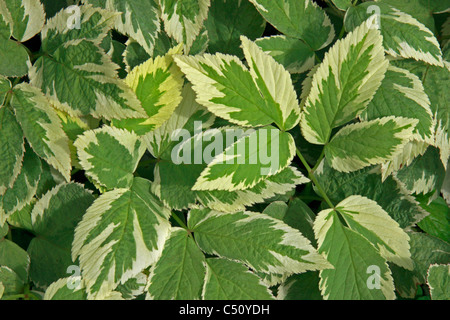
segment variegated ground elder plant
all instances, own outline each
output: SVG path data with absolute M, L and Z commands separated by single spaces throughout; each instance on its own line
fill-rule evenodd
M 29 0 L 0 0 L 0 299 L 193 299 L 331 299 L 450 299 L 450 184 L 449 165 L 450 1 L 446 0 L 177 0 L 87 0 L 79 1 Z

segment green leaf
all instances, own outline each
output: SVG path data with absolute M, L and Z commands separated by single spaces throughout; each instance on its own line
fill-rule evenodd
M 148 281 L 148 276 L 142 272 L 127 280 L 124 284 L 120 284 L 116 289 L 115 291 L 120 292 L 120 293 L 124 299 L 129 300 L 135 299 L 137 296 L 141 296 L 144 292 Z
M 352 0 L 332 0 L 333 4 L 339 9 L 345 11 L 352 6 Z
M 37 191 L 38 185 L 42 171 L 41 161 L 37 155 L 28 146 L 25 153 L 21 170 L 11 189 L 7 189 L 4 195 L 0 196 L 0 221 L 4 217 L 8 218 L 13 213 L 22 209 L 31 202 Z
M 395 178 L 401 181 L 410 192 L 414 194 L 425 194 L 435 190 L 440 190 L 445 176 L 445 169 L 439 158 L 439 152 L 436 148 L 429 146 L 424 154 L 419 156 L 411 162 L 411 164 L 402 168 L 395 174 Z
M 116 119 L 143 117 L 145 113 L 134 93 L 117 75 L 117 65 L 111 62 L 111 58 L 99 47 L 93 42 L 86 40 L 71 40 L 58 48 L 51 56 L 45 55 L 37 60 L 30 71 L 31 84 L 42 89 L 45 94 L 49 97 L 51 102 L 59 109 L 68 113 L 73 116 L 91 115 L 97 118 Z
M 20 42 L 24 42 L 30 39 L 40 32 L 45 22 L 45 15 L 43 6 L 39 0 L 2 0 L 2 5 L 0 5 L 0 12 L 6 19 L 9 22 L 12 29 L 12 36 Z
M 450 209 L 444 199 L 440 197 L 429 203 L 422 201 L 421 204 L 422 208 L 430 214 L 427 216 L 418 223 L 418 226 L 429 235 L 434 236 L 443 240 L 450 243 Z
M 10 268 L 5 266 L 0 266 L 0 298 L 5 298 L 9 296 L 9 295 L 13 295 L 18 294 L 22 292 L 25 284 L 21 278 Z
M 7 95 L 11 88 L 11 82 L 5 77 L 0 75 L 0 105 L 3 106 L 3 104 Z
M 158 8 L 154 0 L 100 0 L 83 0 L 82 3 L 89 3 L 102 8 L 115 12 L 120 12 L 121 16 L 115 20 L 114 28 L 135 40 L 150 54 L 152 54 L 156 36 L 160 29 L 160 23 L 159 19 Z
M 450 264 L 446 265 L 431 265 L 428 271 L 427 283 L 429 287 L 432 300 L 450 300 Z
M 302 73 L 311 69 L 315 63 L 315 53 L 306 43 L 301 40 L 280 35 L 265 37 L 257 39 L 255 42 L 264 52 L 270 55 L 288 71 L 291 73 Z
M 178 106 L 182 99 L 181 92 L 184 80 L 182 73 L 173 61 L 173 55 L 182 53 L 182 47 L 180 45 L 172 49 L 164 56 L 149 60 L 133 69 L 128 75 L 125 81 L 133 90 L 142 104 L 142 106 L 146 113 L 146 117 L 138 119 L 128 119 L 113 121 L 114 126 L 127 129 L 134 132 L 139 135 L 143 135 L 151 131 L 156 129 L 169 119 L 176 107 Z
M 320 282 L 319 286 L 324 299 L 329 300 L 353 300 L 357 299 L 368 300 L 390 300 L 395 298 L 394 289 L 394 283 L 389 269 L 385 259 L 381 256 L 379 252 L 368 240 L 359 233 L 344 226 L 341 222 L 336 211 L 328 209 L 320 212 L 315 222 L 314 229 L 319 247 L 318 251 L 326 256 L 327 260 L 335 267 L 333 269 L 321 270 L 320 275 Z
M 425 26 L 410 15 L 382 2 L 376 2 L 370 1 L 361 4 L 355 7 L 351 7 L 347 12 L 344 21 L 346 30 L 351 31 L 369 18 L 373 13 L 369 6 L 376 5 L 380 15 L 378 19 L 377 17 L 371 22 L 376 24 L 371 26 L 373 28 L 379 28 L 383 38 L 383 43 L 386 53 L 394 57 L 412 58 L 418 60 L 437 66 L 442 66 L 442 53 L 438 41 L 432 32 Z
M 319 289 L 319 272 L 310 272 L 312 271 L 299 274 L 295 274 L 290 277 L 284 282 L 279 286 L 278 291 L 277 300 L 323 300 L 321 293 Z
M 383 183 L 379 167 L 368 167 L 361 170 L 349 173 L 343 173 L 333 169 L 324 160 L 319 166 L 315 174 L 324 191 L 332 202 L 337 203 L 352 195 L 360 195 L 375 201 L 396 221 L 397 221 L 402 229 L 410 230 L 417 222 L 424 218 L 428 214 L 419 205 L 419 204 L 404 187 L 391 177 L 387 177 Z
M 284 223 L 267 215 L 249 212 L 241 212 L 229 214 L 205 209 L 195 209 L 190 212 L 188 219 L 188 228 L 194 232 L 196 242 L 202 250 L 209 254 L 213 254 L 225 258 L 242 262 L 257 272 L 272 273 L 299 273 L 308 270 L 315 270 L 328 268 L 329 264 L 322 256 L 318 254 L 307 239 L 298 231 L 288 226 Z
M 0 173 L 0 195 L 4 194 L 8 188 L 11 188 L 20 172 L 25 149 L 24 146 L 23 134 L 21 129 L 14 116 L 6 106 L 2 106 L 0 109 L 0 151 L 0 164 L 1 168 Z M 0 225 L 4 222 L 0 220 Z
M 269 127 L 249 131 L 235 143 L 225 149 L 222 154 L 217 155 L 208 165 L 203 171 L 193 187 L 193 190 L 225 190 L 229 191 L 242 190 L 254 187 L 258 183 L 280 172 L 287 167 L 288 167 L 295 155 L 295 144 L 291 135 L 269 126 Z
M 170 237 L 166 242 L 160 259 L 152 269 L 149 281 L 148 293 L 147 298 L 157 300 L 193 300 L 200 299 L 201 292 L 203 285 L 205 274 L 205 257 L 194 241 L 192 237 L 186 230 L 178 228 L 173 228 Z
M 30 266 L 30 258 L 26 251 L 13 242 L 6 239 L 0 239 L 0 266 L 10 268 L 20 279 L 23 284 L 28 283 L 28 274 Z M 1 277 L 0 280 L 1 283 Z
M 62 278 L 54 282 L 46 289 L 45 294 L 43 300 L 58 300 L 62 301 L 75 300 L 87 300 L 87 294 L 84 287 L 81 277 L 70 277 L 68 278 Z M 79 283 L 78 287 L 75 285 L 77 280 Z
M 32 231 L 36 236 L 31 242 L 28 248 L 28 252 L 32 261 L 30 268 L 30 277 L 34 283 L 40 287 L 46 287 L 60 278 L 67 276 L 68 267 L 74 265 L 78 264 L 71 259 L 71 249 L 76 225 L 80 222 L 87 209 L 94 202 L 94 196 L 81 185 L 73 183 L 59 185 L 48 192 L 36 203 L 31 213 Z
M 196 37 L 200 32 L 204 21 L 207 17 L 210 4 L 210 0 L 185 0 L 181 1 L 169 0 L 158 0 L 161 10 L 161 17 L 164 22 L 164 28 L 168 35 L 173 38 L 179 43 L 184 43 L 187 48 L 187 53 L 192 45 Z
M 31 63 L 29 56 L 26 50 L 25 46 L 20 43 L 13 40 L 4 38 L 0 35 L 0 75 L 11 77 L 21 77 L 27 74 Z
M 312 49 L 317 50 L 324 48 L 331 43 L 335 36 L 334 28 L 326 13 L 314 2 L 309 0 L 250 0 L 263 17 L 278 30 L 287 36 L 300 39 L 306 42 Z
M 133 182 L 133 175 L 141 158 L 145 151 L 145 147 L 141 142 L 136 134 L 130 132 L 125 130 L 107 126 L 98 129 L 87 131 L 76 140 L 74 144 L 77 150 L 80 163 L 87 175 L 93 179 L 96 183 L 108 189 L 130 187 Z
M 372 120 L 383 117 L 392 116 L 418 119 L 419 120 L 413 133 L 413 138 L 419 141 L 423 141 L 429 144 L 433 143 L 433 135 L 434 131 L 433 124 L 433 115 L 430 108 L 430 102 L 424 90 L 422 83 L 418 77 L 407 70 L 395 67 L 391 65 L 387 71 L 380 87 L 371 102 L 361 115 L 361 118 L 365 120 Z
M 159 259 L 165 241 L 170 231 L 170 224 L 167 220 L 171 212 L 164 208 L 157 198 L 150 193 L 150 181 L 140 178 L 135 178 L 132 186 L 128 189 L 115 189 L 101 195 L 89 208 L 76 228 L 75 237 L 72 248 L 72 259 L 79 258 L 83 278 L 85 282 L 89 298 L 103 299 L 120 283 L 123 283 Z
M 266 23 L 259 13 L 249 1 L 212 0 L 207 19 L 204 24 L 208 33 L 209 41 L 208 52 L 212 53 L 219 52 L 226 54 L 236 55 L 241 58 L 243 57 L 242 51 L 239 47 L 240 43 L 240 36 L 243 35 L 252 40 L 254 40 L 262 35 L 265 29 Z
M 5 224 L 2 225 L 4 226 L 0 226 L 0 239 L 4 238 L 8 233 L 9 231 L 9 225 L 5 223 Z
M 313 75 L 311 80 L 304 84 L 304 90 L 309 93 L 305 101 L 304 110 L 301 121 L 301 127 L 303 135 L 308 142 L 315 144 L 326 144 L 330 138 L 332 129 L 340 126 L 350 121 L 360 114 L 371 100 L 380 86 L 388 66 L 382 46 L 382 37 L 379 31 L 368 27 L 367 23 L 363 23 L 343 39 L 337 41 L 327 54 Z
M 391 160 L 401 152 L 404 146 L 410 139 L 418 120 L 391 116 L 369 121 L 349 125 L 341 129 L 325 147 L 325 152 L 326 158 L 336 170 L 347 172 L 355 171 L 370 165 L 377 164 Z
M 210 258 L 206 260 L 206 277 L 202 297 L 205 300 L 272 300 L 273 297 L 269 290 L 254 273 L 250 271 L 243 264 L 236 262 L 218 258 Z
M 70 158 L 69 141 L 67 136 L 62 129 L 61 121 L 45 95 L 37 88 L 25 83 L 14 86 L 11 104 L 15 111 L 16 117 L 22 128 L 23 133 L 31 147 L 37 155 L 45 160 L 63 175 L 66 180 L 70 181 L 71 162 Z

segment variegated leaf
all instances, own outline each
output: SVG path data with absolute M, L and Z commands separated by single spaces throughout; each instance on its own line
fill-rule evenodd
M 315 63 L 315 52 L 305 43 L 299 39 L 291 38 L 281 35 L 274 36 L 266 37 L 256 39 L 255 43 L 265 52 L 272 56 L 277 62 L 284 66 L 285 69 L 291 73 L 302 73 L 311 69 Z
M 61 300 L 65 301 L 72 300 L 87 300 L 87 296 L 84 284 L 80 276 L 73 276 L 66 278 L 62 278 L 54 282 L 46 289 L 43 300 Z
M 186 230 L 178 228 L 173 228 L 170 236 L 166 242 L 160 258 L 151 271 L 148 284 L 148 289 L 147 299 L 158 300 L 198 300 L 200 297 L 205 275 L 205 258 L 203 254 L 196 244 L 192 236 Z
M 20 172 L 25 149 L 24 148 L 24 140 L 22 131 L 13 114 L 5 105 L 0 108 L 0 165 L 1 168 L 0 173 L 0 195 L 3 195 L 7 189 L 13 186 L 13 184 Z M 4 223 L 0 218 L 0 224 Z
M 383 117 L 375 120 L 353 124 L 347 126 L 341 129 L 325 147 L 325 154 L 327 159 L 336 170 L 346 172 L 355 171 L 371 165 L 378 164 L 392 159 L 402 152 L 402 148 L 409 141 L 418 121 L 417 119 L 394 117 Z
M 150 191 L 150 181 L 140 178 L 135 178 L 132 185 L 129 189 L 115 189 L 101 195 L 87 211 L 82 220 L 76 228 L 72 251 L 73 260 L 79 258 L 83 278 L 85 282 L 89 298 L 101 299 L 107 296 L 119 283 L 123 283 L 159 259 L 165 242 L 170 232 L 170 224 L 168 220 L 170 213 Z
M 64 132 L 62 128 L 61 121 L 56 112 L 51 106 L 49 101 L 45 95 L 37 88 L 26 83 L 22 83 L 14 87 L 11 102 L 11 106 L 15 109 L 16 117 L 22 128 L 23 133 L 31 147 L 37 155 L 45 160 L 63 175 L 66 180 L 70 182 L 71 163 L 68 137 Z
M 196 37 L 199 33 L 207 16 L 210 4 L 210 0 L 158 0 L 161 10 L 161 17 L 164 22 L 164 28 L 168 35 L 173 38 L 179 43 L 185 43 L 188 53 Z
M 45 21 L 45 14 L 43 6 L 39 0 L 0 0 L 0 14 L 5 17 L 6 21 L 8 21 L 12 30 L 12 35 L 17 41 L 24 42 L 30 39 L 40 32 L 44 25 Z
M 184 81 L 182 73 L 173 61 L 173 54 L 182 54 L 182 46 L 180 45 L 172 49 L 163 57 L 159 56 L 154 59 L 150 59 L 146 62 L 133 69 L 128 75 L 125 81 L 135 92 L 145 111 L 147 116 L 140 119 L 126 119 L 113 121 L 114 126 L 127 129 L 134 132 L 139 135 L 143 135 L 156 129 L 168 120 L 182 99 L 181 92 Z
M 412 138 L 419 141 L 423 141 L 431 145 L 434 140 L 434 130 L 433 117 L 429 99 L 424 90 L 422 83 L 418 77 L 407 70 L 393 66 L 389 66 L 381 85 L 371 102 L 361 115 L 361 118 L 365 120 L 372 120 L 383 117 L 392 116 L 410 118 L 414 118 L 419 120 L 413 133 Z
M 203 300 L 273 300 L 274 298 L 267 286 L 263 284 L 260 278 L 241 263 L 224 259 L 216 258 L 208 258 L 206 261 L 206 276 L 202 296 Z
M 8 78 L 1 75 L 0 76 L 0 106 L 3 106 L 5 99 L 7 95 L 11 88 L 11 83 L 8 79 Z
M 203 105 L 216 115 L 238 125 L 255 127 L 267 125 L 275 122 L 280 129 L 289 130 L 297 124 L 300 112 L 296 95 L 289 73 L 269 55 L 264 53 L 257 45 L 246 38 L 241 36 L 244 53 L 250 66 L 250 72 L 237 57 L 218 53 L 214 55 L 207 54 L 195 57 L 176 57 L 175 61 L 193 85 L 194 90 L 197 94 L 197 102 Z
M 383 36 L 383 43 L 386 53 L 394 57 L 412 58 L 416 60 L 420 60 L 432 65 L 443 66 L 442 57 L 442 53 L 438 42 L 432 31 L 410 15 L 395 8 L 385 3 L 369 1 L 361 4 L 355 7 L 351 7 L 347 12 L 344 20 L 345 26 L 348 31 L 352 30 L 370 17 L 373 13 L 369 6 L 375 5 L 379 12 L 379 16 L 375 15 L 375 19 L 370 28 L 378 28 Z
M 288 166 L 289 166 L 295 155 L 295 143 L 293 138 L 289 133 L 281 131 L 273 127 L 269 126 L 267 127 L 248 131 L 235 143 L 226 148 L 223 152 L 217 155 L 202 172 L 192 189 L 195 190 L 225 190 L 229 191 L 242 190 L 254 187 L 258 183 L 263 180 L 280 172 Z
M 117 65 L 111 62 L 111 58 L 99 47 L 91 41 L 85 40 L 71 40 L 58 48 L 52 56 L 43 56 L 37 60 L 30 71 L 31 84 L 42 89 L 57 108 L 68 113 L 73 116 L 90 115 L 98 118 L 115 119 L 143 117 L 145 113 L 135 94 L 117 75 Z
M 337 212 L 331 209 L 327 209 L 320 212 L 316 219 L 314 226 L 315 235 L 318 242 L 318 251 L 326 256 L 326 259 L 332 264 L 334 268 L 320 271 L 320 279 L 319 286 L 323 297 L 327 300 L 353 300 L 357 299 L 366 300 L 391 300 L 395 299 L 394 284 L 391 272 L 385 260 L 371 242 L 358 232 L 351 229 L 343 225 L 338 216 Z
M 308 142 L 315 144 L 325 144 L 329 141 L 332 129 L 345 124 L 360 114 L 371 100 L 380 86 L 388 66 L 382 46 L 382 37 L 379 31 L 368 27 L 369 21 L 362 24 L 342 40 L 338 40 L 328 52 L 307 86 L 309 94 L 306 99 L 301 121 L 301 127 L 303 135 Z
M 9 216 L 13 213 L 22 209 L 31 202 L 32 198 L 35 196 L 42 171 L 41 161 L 31 148 L 27 147 L 24 155 L 22 167 L 19 174 L 12 187 L 6 190 L 4 194 L 0 196 L 0 221 L 4 221 Z
M 115 21 L 114 27 L 120 32 L 127 35 L 138 42 L 150 55 L 152 55 L 156 37 L 160 29 L 160 22 L 158 10 L 158 7 L 154 0 L 83 0 L 82 3 L 87 3 L 115 12 L 121 13 L 121 16 L 117 19 Z
M 196 242 L 202 250 L 209 254 L 213 254 L 228 259 L 240 261 L 256 271 L 267 273 L 298 273 L 310 270 L 317 270 L 329 268 L 329 264 L 311 245 L 309 241 L 298 231 L 288 226 L 281 221 L 264 214 L 248 212 L 241 212 L 229 214 L 207 209 L 192 209 L 189 214 L 187 227 L 194 232 Z
M 310 0 L 249 0 L 254 4 L 256 8 L 264 18 L 282 33 L 290 37 L 301 39 L 307 43 L 312 49 L 317 50 L 324 48 L 331 43 L 335 36 L 335 30 L 330 20 L 325 12 L 314 2 Z
M 126 188 L 131 186 L 133 182 L 133 174 L 136 169 L 139 162 L 145 151 L 145 146 L 139 139 L 137 135 L 126 130 L 105 126 L 98 129 L 87 131 L 76 140 L 74 145 L 77 149 L 78 156 L 80 164 L 88 176 L 92 178 L 96 183 L 108 189 L 119 188 Z
M 450 264 L 444 265 L 445 264 L 440 265 L 434 264 L 430 266 L 427 275 L 427 283 L 429 287 L 432 300 L 450 300 Z
M 26 47 L 20 43 L 8 38 L 4 38 L 0 35 L 0 76 L 2 75 L 8 77 L 20 77 L 24 76 L 28 73 L 31 62 Z

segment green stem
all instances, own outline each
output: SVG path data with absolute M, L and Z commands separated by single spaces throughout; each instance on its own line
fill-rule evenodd
M 188 228 L 186 224 L 174 213 L 172 216 L 177 223 L 183 228 L 187 230 L 188 230 Z
M 320 194 L 325 201 L 329 206 L 329 207 L 334 209 L 335 207 L 333 203 L 330 200 L 327 195 L 324 191 L 321 185 L 315 176 L 313 170 L 307 162 L 305 158 L 303 156 L 298 148 L 297 147 L 296 153 L 299 158 L 307 170 L 308 172 L 309 177 L 314 184 L 317 188 Z

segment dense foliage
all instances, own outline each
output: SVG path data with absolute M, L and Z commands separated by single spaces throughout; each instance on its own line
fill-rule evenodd
M 0 0 L 0 299 L 374 299 L 450 299 L 450 176 L 447 172 L 450 152 L 448 88 L 450 83 L 450 0 L 326 0 L 87 0 L 79 1 Z

